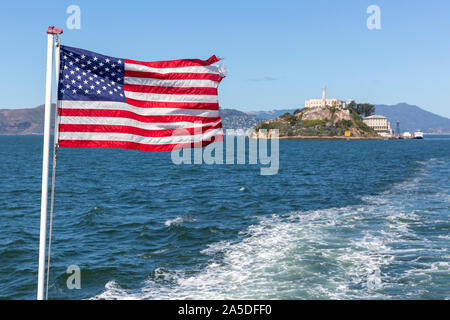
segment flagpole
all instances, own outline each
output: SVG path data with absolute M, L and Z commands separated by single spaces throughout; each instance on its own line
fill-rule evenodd
M 45 106 L 44 128 L 43 149 L 42 185 L 41 198 L 40 234 L 39 253 L 38 281 L 37 294 L 37 300 L 43 300 L 44 294 L 45 259 L 46 237 L 47 213 L 48 189 L 49 150 L 50 135 L 51 113 L 52 80 L 54 39 L 56 34 L 62 33 L 61 29 L 50 26 L 47 31 L 47 54 L 46 77 Z

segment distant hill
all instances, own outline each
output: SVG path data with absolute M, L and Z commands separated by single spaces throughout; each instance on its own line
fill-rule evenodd
M 255 111 L 247 112 L 247 114 L 251 115 L 263 120 L 271 120 L 276 118 L 280 116 L 286 114 L 284 113 L 289 113 L 293 114 L 297 109 L 279 109 L 281 110 L 263 111 Z
M 253 127 L 262 120 L 264 120 L 251 114 L 250 114 L 233 109 L 220 109 L 220 114 L 222 118 L 222 121 L 224 129 L 245 129 L 243 130 L 249 129 Z
M 44 105 L 41 105 L 35 108 L 15 109 L 0 109 L 0 134 L 6 135 L 7 134 L 42 134 L 44 130 Z M 54 111 L 55 109 L 55 104 L 51 104 Z M 55 114 L 52 111 L 52 120 Z
M 440 116 L 424 110 L 416 106 L 403 103 L 391 106 L 387 105 L 375 105 L 375 113 L 387 117 L 392 129 L 396 131 L 396 121 L 400 121 L 400 131 L 413 131 L 419 129 L 427 133 L 450 133 L 450 119 Z

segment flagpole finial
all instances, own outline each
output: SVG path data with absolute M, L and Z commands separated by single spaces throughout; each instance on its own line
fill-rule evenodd
M 62 34 L 63 32 L 64 31 L 60 28 L 56 28 L 53 26 L 49 26 L 47 32 L 47 34 Z

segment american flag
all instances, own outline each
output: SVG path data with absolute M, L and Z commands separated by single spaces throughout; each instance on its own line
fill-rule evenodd
M 60 71 L 58 87 L 59 111 L 59 147 L 125 148 L 147 151 L 167 151 L 186 146 L 204 146 L 215 141 L 222 140 L 222 123 L 219 111 L 217 88 L 224 76 L 219 67 L 214 65 L 219 59 L 213 56 L 207 60 L 192 59 L 146 62 L 111 57 L 81 49 L 61 45 L 60 56 Z

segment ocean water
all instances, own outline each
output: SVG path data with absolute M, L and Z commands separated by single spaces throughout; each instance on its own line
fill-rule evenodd
M 172 165 L 169 153 L 154 153 L 125 150 L 90 149 L 60 149 L 58 158 L 49 297 L 55 299 L 450 299 L 450 136 L 426 136 L 425 140 L 381 141 L 280 141 L 280 170 L 276 176 L 260 176 L 260 165 Z M 34 299 L 36 295 L 39 231 L 42 136 L 0 136 L 0 299 Z M 67 289 L 67 267 L 77 264 L 81 271 L 81 290 Z

